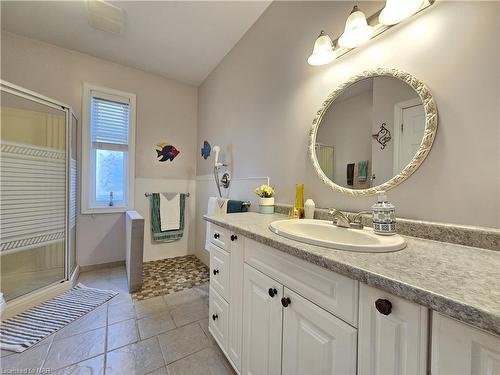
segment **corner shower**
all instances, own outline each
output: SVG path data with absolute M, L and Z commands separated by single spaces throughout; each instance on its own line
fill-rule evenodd
M 0 266 L 0 289 L 6 302 L 33 297 L 37 293 L 69 280 L 76 269 L 77 149 L 77 119 L 69 106 L 2 80 L 0 90 L 1 95 L 0 108 Z

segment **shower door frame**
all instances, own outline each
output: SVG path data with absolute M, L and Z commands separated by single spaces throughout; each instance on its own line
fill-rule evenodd
M 77 115 L 72 111 L 72 107 L 61 102 L 33 91 L 4 80 L 0 80 L 0 90 L 25 99 L 30 100 L 49 107 L 61 110 L 65 113 L 65 163 L 66 167 L 65 180 L 65 190 L 66 194 L 65 201 L 65 217 L 64 222 L 65 228 L 64 241 L 65 239 L 64 252 L 64 278 L 27 293 L 7 302 L 7 306 L 13 302 L 20 300 L 28 300 L 35 296 L 39 293 L 53 287 L 70 280 L 75 279 L 79 269 L 77 264 L 74 271 L 71 275 L 70 255 L 69 254 L 70 249 L 69 218 L 70 191 L 71 155 L 71 125 L 72 115 L 78 121 Z M 77 161 L 78 159 L 78 142 L 76 142 L 77 148 Z M 76 235 L 75 237 L 75 247 L 76 245 Z

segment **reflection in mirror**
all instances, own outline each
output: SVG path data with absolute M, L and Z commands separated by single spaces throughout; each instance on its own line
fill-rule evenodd
M 380 185 L 390 180 L 401 172 L 413 159 L 420 147 L 425 131 L 425 113 L 423 103 L 416 91 L 404 81 L 390 76 L 376 76 L 360 80 L 346 88 L 330 105 L 324 113 L 318 128 L 314 147 L 319 166 L 327 177 L 337 185 L 350 189 L 366 189 Z

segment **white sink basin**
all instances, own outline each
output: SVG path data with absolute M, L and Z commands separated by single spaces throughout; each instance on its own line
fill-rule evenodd
M 400 235 L 384 236 L 375 234 L 371 228 L 357 229 L 349 229 L 337 227 L 330 221 L 307 219 L 293 220 L 280 220 L 272 222 L 269 227 L 271 231 L 284 237 L 309 244 L 321 246 L 335 249 L 360 252 L 370 252 L 374 253 L 398 251 L 406 247 L 406 242 Z

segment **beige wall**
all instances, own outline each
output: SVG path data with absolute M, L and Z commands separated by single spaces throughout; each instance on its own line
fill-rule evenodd
M 385 123 L 392 136 L 392 141 L 388 143 L 384 149 L 381 149 L 380 144 L 374 140 L 372 144 L 372 172 L 376 177 L 376 185 L 387 181 L 394 176 L 394 143 L 395 139 L 394 120 L 394 109 L 396 104 L 412 99 L 416 99 L 420 100 L 417 94 L 412 87 L 397 79 L 386 77 L 376 77 L 373 82 L 373 113 L 372 134 L 378 133 L 382 124 Z
M 1 60 L 1 78 L 71 105 L 81 119 L 82 82 L 86 81 L 102 86 L 137 94 L 136 165 L 136 177 L 161 179 L 165 180 L 165 189 L 169 189 L 169 180 L 195 180 L 197 108 L 197 89 L 193 87 L 135 69 L 127 67 L 2 31 Z M 78 263 L 84 265 L 124 260 L 125 251 L 125 225 L 124 216 L 120 214 L 98 214 L 94 215 L 78 215 Z M 176 146 L 181 152 L 173 162 L 158 163 L 156 159 L 155 144 L 161 141 L 166 141 Z
M 323 118 L 321 126 L 319 127 L 316 141 L 323 144 L 334 146 L 334 166 L 333 181 L 342 186 L 347 187 L 351 187 L 347 183 L 347 164 L 367 160 L 371 163 L 372 149 L 372 133 L 373 93 L 371 87 L 369 90 L 359 93 L 352 97 L 347 98 L 338 102 L 333 103 L 326 112 Z
M 333 38 L 341 33 L 352 3 L 332 2 L 278 2 L 273 3 L 208 78 L 199 89 L 198 124 L 198 144 L 206 139 L 231 150 L 234 177 L 268 175 L 277 191 L 277 202 L 293 203 L 294 183 L 305 182 L 305 197 L 312 197 L 319 206 L 356 210 L 369 209 L 375 198 L 351 198 L 331 191 L 320 182 L 311 167 L 306 151 L 311 121 L 323 101 L 336 86 L 351 76 L 364 70 L 380 67 L 394 67 L 410 72 L 427 84 L 434 96 L 439 110 L 439 127 L 434 146 L 427 159 L 415 174 L 388 194 L 401 217 L 494 227 L 500 227 L 500 54 L 498 46 L 500 2 L 438 2 L 426 12 L 394 28 L 362 48 L 325 67 L 310 67 L 306 62 L 318 33 L 323 27 Z M 210 173 L 213 161 L 198 160 L 198 176 Z M 361 7 L 370 14 L 377 3 L 362 3 Z M 206 206 L 206 197 L 200 197 L 197 205 Z M 197 241 L 197 248 L 203 248 L 203 241 Z

